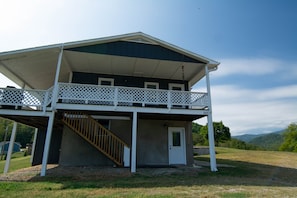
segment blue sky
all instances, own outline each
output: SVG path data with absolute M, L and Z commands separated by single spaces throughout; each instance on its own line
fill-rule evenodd
M 232 135 L 248 133 L 265 133 L 285 128 L 291 123 L 297 121 L 297 4 L 296 0 L 189 0 L 117 0 L 53 0 L 49 1 L 29 0 L 24 1 L 14 0 L 2 0 L 0 16 L 0 52 L 58 43 L 116 35 L 140 31 L 193 52 L 221 62 L 219 70 L 211 74 L 213 109 L 213 121 L 223 121 L 226 126 L 230 127 Z M 192 88 L 196 90 L 205 90 L 203 82 Z M 0 77 L 0 87 L 6 86 L 7 81 Z M 205 119 L 198 122 L 202 124 L 206 123 Z

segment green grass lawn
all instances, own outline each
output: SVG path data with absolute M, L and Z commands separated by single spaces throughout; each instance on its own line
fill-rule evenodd
M 25 182 L 0 182 L 0 197 L 18 197 L 22 196 L 27 197 L 162 197 L 232 197 L 296 197 L 297 193 L 297 154 L 284 152 L 256 151 L 248 151 L 233 149 L 221 148 L 217 148 L 217 158 L 218 164 L 230 165 L 228 166 L 218 166 L 219 171 L 214 173 L 209 171 L 209 167 L 203 167 L 192 172 L 154 175 L 146 174 L 139 172 L 133 175 L 125 177 L 116 177 L 97 179 L 82 180 L 74 177 L 37 177 L 31 181 Z M 209 160 L 209 156 L 198 156 L 197 159 L 202 161 Z M 23 158 L 27 160 L 30 158 Z
M 28 156 L 24 157 L 24 153 L 22 152 L 19 152 L 12 154 L 10 166 L 9 171 L 10 172 L 23 168 L 30 167 L 31 165 L 30 160 L 30 156 Z M 5 164 L 5 160 L 1 160 L 0 163 L 0 173 L 4 173 L 3 172 Z

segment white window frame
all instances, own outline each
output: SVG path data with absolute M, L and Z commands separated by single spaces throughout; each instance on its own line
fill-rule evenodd
M 110 87 L 111 86 L 114 86 L 114 79 L 112 78 L 100 78 L 99 76 L 98 81 L 98 85 L 101 85 L 102 81 L 107 81 L 111 83 Z
M 169 90 L 174 90 L 171 88 L 176 87 L 182 88 L 181 89 L 181 91 L 185 91 L 185 85 L 184 84 L 170 83 L 169 84 Z
M 145 88 L 148 88 L 149 85 L 152 85 L 156 87 L 155 89 L 159 89 L 159 83 L 157 82 L 145 82 L 144 85 Z

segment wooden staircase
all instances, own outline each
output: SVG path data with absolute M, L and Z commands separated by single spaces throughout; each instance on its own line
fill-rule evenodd
M 97 149 L 119 166 L 124 166 L 124 147 L 128 148 L 127 144 L 125 143 L 119 138 L 95 120 L 89 115 L 84 114 L 79 112 L 68 112 L 70 113 L 64 112 L 62 122 L 74 131 Z

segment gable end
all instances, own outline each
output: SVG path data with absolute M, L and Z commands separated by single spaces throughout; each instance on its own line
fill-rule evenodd
M 185 55 L 171 50 L 163 47 L 159 45 L 154 45 L 143 43 L 132 42 L 124 41 L 118 41 L 114 42 L 93 45 L 73 48 L 69 48 L 66 50 L 80 52 L 100 54 L 111 55 L 131 57 L 141 58 L 154 59 L 162 60 L 177 61 L 195 63 L 204 63 L 198 60 L 197 60 Z

